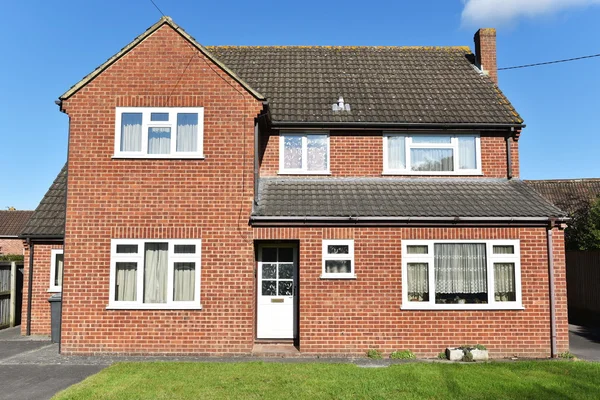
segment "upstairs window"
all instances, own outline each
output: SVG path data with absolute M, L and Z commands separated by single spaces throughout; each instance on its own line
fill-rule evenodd
M 117 107 L 116 114 L 115 145 L 115 156 L 129 158 L 203 158 L 203 108 L 141 108 Z
M 383 139 L 384 143 L 384 173 L 391 174 L 436 175 L 472 175 L 481 173 L 480 135 L 472 134 L 459 134 L 449 135 L 427 134 L 385 134 Z
M 280 136 L 280 173 L 287 174 L 329 174 L 329 135 L 325 133 L 282 133 Z

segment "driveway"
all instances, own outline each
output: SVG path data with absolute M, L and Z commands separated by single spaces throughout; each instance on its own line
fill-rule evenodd
M 600 327 L 591 327 L 575 325 L 569 325 L 570 352 L 579 358 L 590 361 L 600 361 Z
M 20 335 L 20 327 L 0 330 L 0 379 L 1 385 L 0 400 L 29 399 L 49 399 L 59 391 L 68 387 L 103 369 L 108 364 L 78 365 L 60 365 L 61 360 L 58 354 L 58 345 L 50 343 L 48 337 L 24 337 Z

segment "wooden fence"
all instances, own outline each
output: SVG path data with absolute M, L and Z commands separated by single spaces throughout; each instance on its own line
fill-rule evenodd
M 8 327 L 12 327 L 20 324 L 21 309 L 22 303 L 23 269 L 23 262 L 0 262 L 0 329 Z
M 600 313 L 600 251 L 566 251 L 566 258 L 567 285 L 568 297 L 568 306 L 571 309 L 596 313 Z

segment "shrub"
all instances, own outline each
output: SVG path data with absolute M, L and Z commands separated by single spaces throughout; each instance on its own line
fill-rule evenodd
M 464 352 L 464 355 L 462 359 L 463 362 L 473 362 L 473 356 L 471 352 L 471 351 L 468 350 Z
M 0 261 L 10 261 L 8 262 L 16 261 L 14 262 L 24 261 L 24 257 L 23 255 L 13 254 L 8 254 L 6 255 L 0 255 Z
M 390 358 L 395 359 L 414 359 L 416 358 L 413 352 L 409 350 L 404 350 L 402 351 L 395 351 L 390 354 Z
M 445 350 L 444 352 L 440 352 L 437 357 L 439 359 L 447 359 L 447 356 Z
M 558 354 L 558 357 L 564 359 L 575 359 L 575 355 L 567 351 L 567 352 L 562 353 Z
M 367 352 L 367 357 L 373 359 L 382 359 L 382 352 L 376 349 L 369 349 Z

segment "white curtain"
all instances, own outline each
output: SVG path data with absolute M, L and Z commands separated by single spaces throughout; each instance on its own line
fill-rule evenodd
M 176 262 L 174 265 L 174 301 L 194 301 L 195 281 L 195 262 Z
M 413 148 L 411 151 L 411 162 L 413 171 L 453 171 L 453 149 L 439 149 Z
M 476 141 L 475 137 L 469 136 L 459 136 L 458 140 L 459 150 L 459 169 L 477 169 L 476 146 Z
M 145 243 L 145 250 L 144 283 L 144 303 L 165 303 L 167 299 L 168 254 L 168 243 Z
M 55 269 L 54 285 L 57 286 L 62 286 L 63 276 L 64 259 L 64 255 L 62 254 L 56 254 Z
M 302 136 L 298 136 L 286 135 L 284 138 L 284 169 L 302 169 Z
M 428 292 L 429 294 L 428 277 L 428 263 L 407 263 L 407 273 L 408 289 L 409 301 L 428 301 L 429 299 Z
M 515 278 L 515 267 L 514 263 L 494 263 L 495 299 L 497 301 L 516 301 Z
M 170 154 L 171 134 L 171 129 L 167 127 L 153 127 L 149 128 L 148 135 L 148 154 Z
M 328 157 L 327 150 L 327 135 L 307 135 L 307 156 L 308 160 L 307 167 L 309 171 L 326 171 L 328 168 L 327 161 Z
M 120 150 L 124 152 L 137 152 L 141 151 L 142 137 L 142 113 L 123 113 L 121 116 L 121 137 Z
M 463 244 L 449 243 L 451 244 L 439 243 L 434 245 L 434 250 L 436 289 L 436 293 L 449 294 L 466 294 L 487 293 L 486 245 L 481 243 Z
M 177 113 L 177 128 L 176 151 L 179 152 L 196 152 L 198 147 L 197 141 L 198 139 L 198 113 Z
M 387 138 L 388 154 L 388 169 L 406 169 L 405 137 L 404 136 L 390 136 Z
M 137 263 L 133 262 L 116 262 L 116 281 L 115 300 L 120 301 L 136 301 L 137 297 L 136 295 L 137 289 Z

